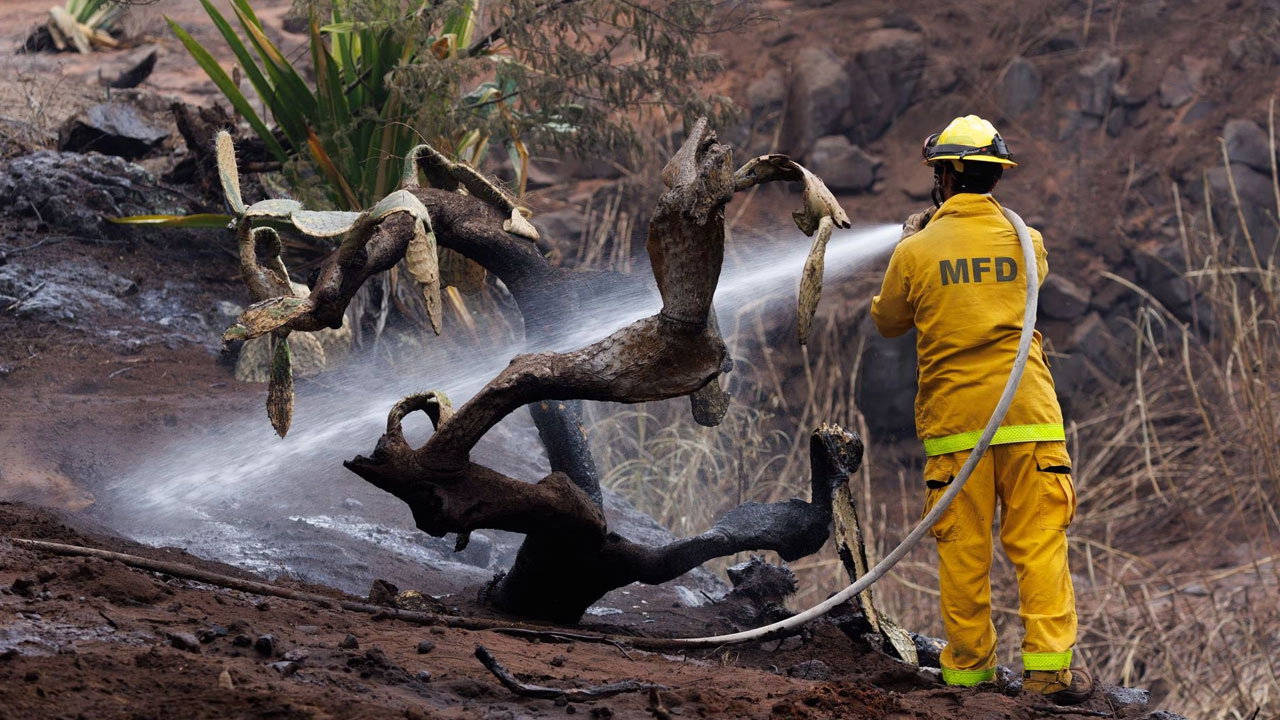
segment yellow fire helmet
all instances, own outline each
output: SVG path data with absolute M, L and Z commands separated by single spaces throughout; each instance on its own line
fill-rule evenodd
M 1010 167 L 1016 167 L 1017 163 L 1013 161 L 1011 153 L 998 132 L 990 122 L 974 114 L 956 118 L 942 131 L 926 138 L 922 147 L 922 156 L 926 165 L 933 165 L 938 162 L 950 160 L 957 171 L 963 172 L 963 161 L 975 161 L 995 163 Z

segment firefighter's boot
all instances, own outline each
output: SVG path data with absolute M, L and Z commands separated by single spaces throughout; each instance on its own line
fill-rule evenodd
M 1028 670 L 1024 672 L 1023 691 L 1043 695 L 1053 702 L 1060 705 L 1074 705 L 1082 703 L 1091 696 L 1094 688 L 1093 680 L 1085 669 L 1078 667 L 1067 670 L 1045 671 Z

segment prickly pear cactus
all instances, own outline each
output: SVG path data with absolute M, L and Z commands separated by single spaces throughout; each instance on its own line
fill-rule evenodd
M 291 199 L 268 199 L 246 206 L 241 194 L 235 151 L 229 134 L 222 132 L 215 137 L 219 176 L 227 202 L 235 216 L 232 225 L 239 238 L 242 276 L 255 300 L 223 334 L 224 342 L 245 341 L 236 372 L 238 380 L 270 382 L 268 414 L 277 432 L 283 437 L 291 424 L 293 403 L 293 378 L 317 373 L 331 361 L 331 350 L 324 333 L 333 344 L 344 344 L 329 331 L 291 334 L 291 322 L 316 309 L 307 288 L 290 282 L 281 255 L 282 244 L 275 227 L 286 224 L 313 238 L 343 237 L 341 251 L 355 251 L 366 242 L 376 223 L 394 213 L 407 212 L 414 220 L 414 230 L 405 257 L 410 276 L 419 284 L 432 328 L 439 335 L 442 326 L 441 257 L 428 210 L 411 190 L 418 186 L 419 159 L 450 180 L 457 191 L 470 193 L 509 215 L 503 226 L 507 232 L 537 241 L 537 233 L 513 198 L 469 165 L 451 161 L 426 144 L 409 151 L 400 187 L 364 212 L 310 211 Z M 472 293 L 484 284 L 484 270 L 465 258 L 450 256 L 447 270 L 453 283 Z M 271 256 L 259 261 L 258 247 L 266 247 Z M 345 345 L 349 346 L 350 329 L 345 326 Z

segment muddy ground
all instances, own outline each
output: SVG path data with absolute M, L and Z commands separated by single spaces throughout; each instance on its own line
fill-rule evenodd
M 784 718 L 1020 718 L 1037 716 L 1045 701 L 1003 694 L 995 686 L 972 692 L 937 686 L 931 677 L 854 641 L 832 623 L 818 623 L 803 637 L 703 652 L 664 654 L 588 642 L 533 642 L 496 633 L 422 626 L 273 597 L 267 598 L 130 568 L 100 559 L 55 557 L 0 543 L 0 718 L 136 718 L 358 718 L 367 717 L 516 718 L 576 715 L 599 718 L 699 717 Z M 175 548 L 154 548 L 119 539 L 74 519 L 27 505 L 0 503 L 0 519 L 6 534 L 111 549 L 245 577 L 245 571 L 193 557 Z M 634 679 L 667 687 L 654 695 L 642 691 L 584 703 L 519 698 L 500 686 L 473 656 L 481 644 L 526 682 L 570 688 Z M 730 630 L 750 608 L 737 600 L 722 605 L 653 611 L 659 623 L 589 624 L 585 628 L 684 635 Z M 472 602 L 447 600 L 453 611 L 479 613 Z M 1113 706 L 1101 693 L 1087 708 L 1110 712 Z

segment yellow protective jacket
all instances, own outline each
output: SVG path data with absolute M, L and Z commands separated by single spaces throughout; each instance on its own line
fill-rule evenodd
M 1026 296 L 1023 255 L 1017 236 L 993 196 L 960 192 L 946 201 L 922 230 L 902 241 L 892 255 L 879 295 L 873 299 L 871 314 L 881 335 L 895 337 L 917 328 L 918 388 L 915 409 L 916 428 L 929 457 L 973 448 L 993 411 L 1008 378 L 1019 340 Z M 992 444 L 1065 440 L 1062 419 L 1040 333 L 1036 330 L 1025 372 L 1014 400 Z M 1041 234 L 1031 229 L 1041 282 L 1049 270 Z

